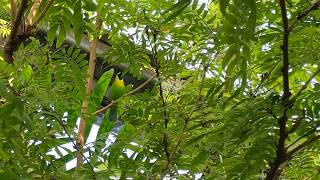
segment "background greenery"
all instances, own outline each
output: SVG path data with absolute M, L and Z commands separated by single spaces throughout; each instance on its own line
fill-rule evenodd
M 317 6 L 301 18 L 297 18 L 320 1 L 290 0 L 285 1 L 288 14 L 289 24 L 293 26 L 289 36 L 289 82 L 292 102 L 288 108 L 283 96 L 283 23 L 279 3 L 273 0 L 217 0 L 204 2 L 196 0 L 167 1 L 161 0 L 97 0 L 55 0 L 37 26 L 48 28 L 47 44 L 31 36 L 14 52 L 14 64 L 5 63 L 2 51 L 0 61 L 0 178 L 23 179 L 72 179 L 76 177 L 82 179 L 106 179 L 113 178 L 156 179 L 167 177 L 182 179 L 192 179 L 197 174 L 204 179 L 250 179 L 265 178 L 277 159 L 278 143 L 280 138 L 278 120 L 287 115 L 285 145 L 287 157 L 279 168 L 280 172 L 275 178 L 292 179 L 320 179 L 319 133 L 320 98 L 319 53 L 319 24 L 320 12 Z M 81 174 L 75 175 L 74 169 L 66 171 L 65 164 L 77 156 L 75 150 L 64 148 L 68 155 L 62 154 L 59 149 L 64 144 L 73 141 L 76 136 L 76 122 L 80 114 L 82 100 L 85 95 L 85 82 L 89 56 L 78 47 L 64 44 L 66 37 L 69 32 L 74 33 L 78 46 L 83 37 L 88 35 L 91 39 L 96 33 L 107 36 L 112 48 L 103 55 L 104 62 L 114 66 L 124 63 L 128 66 L 124 73 L 130 73 L 137 79 L 141 79 L 144 71 L 149 68 L 157 74 L 154 86 L 142 92 L 122 98 L 120 115 L 123 125 L 114 142 L 106 148 L 106 140 L 116 123 L 103 119 L 95 142 L 86 146 L 93 172 L 88 163 L 81 167 Z M 100 103 L 109 83 L 113 71 L 109 70 L 98 79 L 89 103 L 89 112 L 93 113 L 100 108 Z M 10 1 L 0 2 L 0 35 L 4 38 L 8 37 L 11 28 L 10 15 Z M 103 23 L 102 30 L 97 33 L 94 26 L 97 10 Z M 87 135 L 96 117 L 92 115 L 88 122 Z M 47 153 L 53 149 L 58 154 L 59 158 Z M 42 0 L 39 9 L 44 8 L 48 0 Z M 94 146 L 94 150 L 89 150 L 88 146 Z M 28 9 L 34 2 L 30 0 Z M 126 153 L 130 149 L 133 153 Z M 180 170 L 185 170 L 183 175 Z

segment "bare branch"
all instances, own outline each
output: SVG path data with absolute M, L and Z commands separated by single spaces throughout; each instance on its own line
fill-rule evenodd
M 283 39 L 281 48 L 282 50 L 283 60 L 282 58 L 283 64 L 282 70 L 283 84 L 283 103 L 284 109 L 282 117 L 278 119 L 279 131 L 279 138 L 277 146 L 276 158 L 275 158 L 274 162 L 270 163 L 270 169 L 268 170 L 266 179 L 270 180 L 274 180 L 275 179 L 280 175 L 281 171 L 281 166 L 286 160 L 286 156 L 285 141 L 287 137 L 286 129 L 286 125 L 288 120 L 287 114 L 286 116 L 287 110 L 291 107 L 289 106 L 288 105 L 290 96 L 291 96 L 289 84 L 289 57 L 288 46 L 289 36 L 288 21 L 286 4 L 285 0 L 279 0 L 279 4 L 281 11 L 283 30 Z
M 284 101 L 286 101 L 288 100 L 290 96 L 289 77 L 289 65 L 288 46 L 289 34 L 288 25 L 287 8 L 286 10 L 285 0 L 278 0 L 280 1 L 279 6 L 280 4 L 282 18 L 283 24 L 283 39 L 281 49 L 282 49 L 283 61 L 282 73 L 283 79 L 283 90 L 284 92 L 283 97 Z
M 81 109 L 81 116 L 78 134 L 77 141 L 77 146 L 79 150 L 78 152 L 77 159 L 77 166 L 79 169 L 83 163 L 83 157 L 81 156 L 81 152 L 82 152 L 85 140 L 85 132 L 86 122 L 88 118 L 88 99 L 92 91 L 93 85 L 93 81 L 94 71 L 96 63 L 96 50 L 98 38 L 98 36 L 95 36 L 91 43 L 90 50 L 90 54 L 88 71 L 88 75 L 89 75 L 86 81 L 86 94 L 84 97 Z M 102 20 L 97 16 L 95 27 L 97 32 L 99 32 L 102 25 Z

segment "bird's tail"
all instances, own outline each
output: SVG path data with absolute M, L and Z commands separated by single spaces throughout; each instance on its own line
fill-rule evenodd
M 109 116 L 109 120 L 112 121 L 117 121 L 117 106 L 111 106 L 110 109 Z

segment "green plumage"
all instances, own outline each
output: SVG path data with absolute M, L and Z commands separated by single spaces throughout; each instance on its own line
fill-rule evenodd
M 110 93 L 109 98 L 113 101 L 114 101 L 118 99 L 124 95 L 125 91 L 125 85 L 120 73 L 118 73 L 110 89 Z M 118 120 L 117 119 L 117 103 L 113 105 L 110 108 L 109 116 L 109 120 L 114 121 Z

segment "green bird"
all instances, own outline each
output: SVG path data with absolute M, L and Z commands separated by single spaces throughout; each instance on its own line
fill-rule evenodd
M 112 85 L 111 84 L 110 92 L 109 96 L 110 100 L 114 101 L 118 99 L 124 95 L 125 93 L 125 86 L 124 81 L 123 81 L 121 72 L 119 72 L 116 76 L 114 81 Z M 118 106 L 116 102 L 115 104 L 110 107 L 109 118 L 109 120 L 114 121 L 118 120 L 117 119 L 117 112 Z

